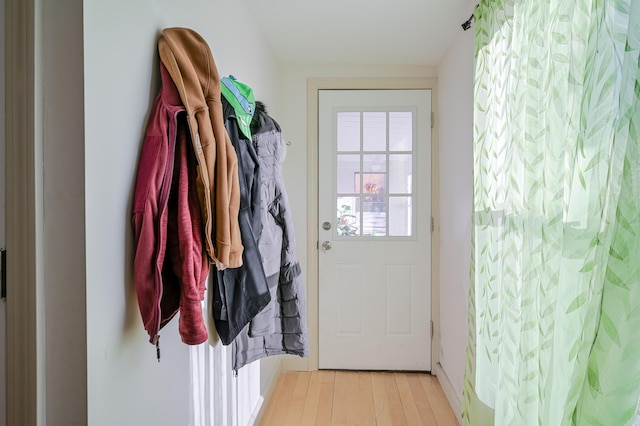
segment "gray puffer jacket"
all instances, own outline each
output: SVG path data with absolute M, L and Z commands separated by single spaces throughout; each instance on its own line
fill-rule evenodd
M 261 358 L 283 354 L 291 354 L 303 357 L 308 356 L 309 348 L 306 314 L 305 290 L 300 267 L 295 251 L 295 239 L 292 216 L 282 174 L 282 164 L 284 160 L 285 148 L 280 127 L 276 121 L 268 115 L 262 103 L 258 101 L 251 125 L 252 137 L 261 172 L 261 217 L 262 227 L 259 237 L 259 249 L 271 294 L 271 302 L 240 333 L 233 342 L 233 367 L 236 371 L 245 365 Z

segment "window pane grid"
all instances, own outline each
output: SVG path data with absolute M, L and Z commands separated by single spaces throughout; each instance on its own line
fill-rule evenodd
M 413 199 L 412 176 L 414 167 L 413 136 L 413 114 L 409 112 L 369 111 L 352 112 L 338 112 L 338 124 L 336 150 L 338 157 L 338 183 L 336 187 L 336 197 L 338 216 L 337 235 L 343 237 L 411 237 L 413 233 Z

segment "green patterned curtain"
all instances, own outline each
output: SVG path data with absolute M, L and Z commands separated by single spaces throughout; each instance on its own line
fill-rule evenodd
M 640 115 L 640 0 L 482 0 L 475 13 L 474 206 L 472 276 L 469 316 L 469 344 L 463 403 L 463 420 L 465 425 L 634 425 L 640 394 Z M 484 421 L 476 414 L 479 401 L 493 410 L 494 420 Z

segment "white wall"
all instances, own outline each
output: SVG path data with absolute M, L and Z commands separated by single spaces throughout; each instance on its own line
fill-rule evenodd
M 317 310 L 317 301 L 309 291 L 309 285 L 307 243 L 307 230 L 308 217 L 318 213 L 307 211 L 307 79 L 312 78 L 426 78 L 435 77 L 436 69 L 431 67 L 382 65 L 363 65 L 309 64 L 284 63 L 279 66 L 279 113 L 275 117 L 282 127 L 285 139 L 290 142 L 284 167 L 284 174 L 291 206 L 296 234 L 297 254 L 301 264 L 308 297 L 309 311 Z M 310 369 L 309 358 L 303 359 L 293 357 L 287 357 L 284 365 L 286 369 Z M 311 351 L 317 351 L 317 336 L 313 336 L 313 315 L 309 323 Z
M 82 425 L 86 423 L 87 350 L 86 346 L 85 301 L 84 177 L 83 80 L 82 47 L 82 0 L 62 0 L 55 3 L 49 2 L 39 3 L 44 22 L 41 35 L 43 44 L 38 56 L 42 61 L 42 86 L 37 85 L 36 92 L 41 88 L 43 108 L 35 113 L 43 115 L 42 153 L 44 163 L 42 179 L 43 209 L 43 297 L 39 305 L 44 307 L 43 323 L 46 352 L 44 356 L 44 395 L 45 399 L 44 416 L 47 425 Z
M 261 99 L 273 104 L 276 94 L 276 66 L 248 18 L 242 2 L 187 0 L 178 2 L 171 0 L 84 0 L 84 95 L 85 121 L 84 168 L 82 161 L 58 165 L 62 169 L 72 168 L 78 176 L 85 172 L 84 187 L 86 231 L 86 302 L 88 423 L 92 425 L 185 425 L 189 423 L 190 400 L 189 351 L 177 335 L 177 318 L 161 334 L 162 362 L 156 362 L 154 347 L 149 344 L 137 307 L 132 276 L 132 237 L 130 215 L 137 163 L 149 111 L 158 89 L 159 75 L 156 42 L 161 28 L 173 26 L 192 27 L 209 42 L 221 75 L 233 74 L 240 80 L 250 85 Z M 73 267 L 67 263 L 62 267 Z
M 441 342 L 439 359 L 446 376 L 450 382 L 460 405 L 464 375 L 467 338 L 467 305 L 470 280 L 469 275 L 471 248 L 472 176 L 473 68 L 473 31 L 460 32 L 438 67 L 440 136 L 439 166 L 440 170 L 440 312 Z

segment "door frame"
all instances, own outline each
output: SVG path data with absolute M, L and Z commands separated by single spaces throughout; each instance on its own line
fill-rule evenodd
M 310 350 L 307 369 L 311 371 L 318 370 L 319 356 L 319 280 L 318 251 L 319 231 L 318 204 L 318 140 L 319 122 L 318 99 L 320 90 L 356 90 L 361 89 L 366 90 L 429 89 L 432 94 L 432 141 L 431 164 L 431 215 L 433 219 L 433 231 L 431 235 L 431 317 L 432 325 L 431 356 L 431 372 L 435 375 L 440 345 L 439 302 L 439 206 L 438 202 L 439 198 L 439 147 L 438 140 L 439 132 L 437 107 L 438 101 L 437 80 L 432 78 L 310 78 L 307 81 L 307 208 L 308 215 L 307 228 L 307 283 L 308 325 Z
M 42 226 L 42 169 L 38 166 L 42 160 L 42 121 L 40 113 L 36 106 L 42 103 L 42 94 L 38 83 L 41 64 L 39 60 L 40 10 L 36 0 L 5 0 L 5 105 L 10 107 L 6 108 L 6 188 L 7 306 L 7 425 L 19 424 L 27 426 L 44 424 L 43 367 L 43 356 L 38 349 L 43 346 L 43 327 L 40 305 L 42 292 L 42 241 L 38 231 Z

